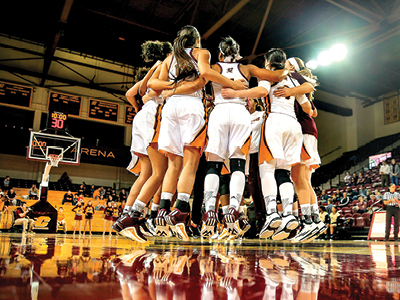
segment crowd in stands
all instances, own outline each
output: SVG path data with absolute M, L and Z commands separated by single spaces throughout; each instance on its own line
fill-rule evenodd
M 384 160 L 380 166 L 376 167 L 371 170 L 351 174 L 347 171 L 344 180 L 345 186 L 341 188 L 335 188 L 324 190 L 315 189 L 321 210 L 320 215 L 321 220 L 326 220 L 329 230 L 324 237 L 330 239 L 335 238 L 336 230 L 339 225 L 349 228 L 354 227 L 358 228 L 369 227 L 373 212 L 384 209 L 383 201 L 383 194 L 388 190 L 388 186 L 393 182 L 399 191 L 399 166 L 395 159 L 392 159 L 389 164 Z

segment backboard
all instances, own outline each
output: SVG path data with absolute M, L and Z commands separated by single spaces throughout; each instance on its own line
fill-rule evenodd
M 63 155 L 59 163 L 70 164 L 74 164 L 78 165 L 80 161 L 81 139 L 68 136 L 64 136 L 52 134 L 37 132 L 30 132 L 30 139 L 27 154 L 27 159 L 33 160 L 50 161 L 48 155 L 52 154 Z

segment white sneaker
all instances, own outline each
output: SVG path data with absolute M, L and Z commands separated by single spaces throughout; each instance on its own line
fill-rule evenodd
M 146 220 L 146 224 L 148 228 L 148 229 L 153 236 L 157 236 L 156 232 L 156 228 L 154 224 L 153 223 L 153 219 L 149 218 Z
M 269 215 L 267 213 L 266 218 L 266 220 L 262 229 L 261 230 L 260 234 L 260 238 L 267 238 L 273 235 L 274 231 L 281 225 L 282 221 L 282 220 L 279 214 L 275 212 Z
M 273 235 L 272 238 L 274 240 L 281 240 L 285 239 L 289 236 L 291 231 L 297 228 L 299 224 L 299 222 L 296 217 L 292 215 L 287 215 L 289 216 L 285 216 L 282 218 L 282 222 L 281 224 Z
M 317 230 L 312 234 L 308 235 L 308 237 L 299 242 L 304 243 L 305 243 L 313 241 L 315 239 L 323 232 L 327 229 L 327 226 L 322 222 L 318 222 L 320 223 L 313 223 L 317 226 Z
M 309 224 L 303 224 L 303 227 L 298 234 L 292 241 L 293 242 L 301 242 L 306 241 L 313 235 L 318 232 L 318 226 L 313 222 Z

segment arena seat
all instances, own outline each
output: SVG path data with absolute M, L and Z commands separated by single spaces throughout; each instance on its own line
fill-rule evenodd
M 356 219 L 355 217 L 355 227 L 362 228 L 366 227 L 365 219 L 361 217 L 357 217 Z

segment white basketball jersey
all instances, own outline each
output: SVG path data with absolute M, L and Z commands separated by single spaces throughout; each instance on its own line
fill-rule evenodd
M 267 107 L 269 104 L 271 113 L 278 113 L 285 114 L 297 119 L 295 114 L 294 103 L 297 100 L 300 105 L 308 101 L 307 97 L 303 94 L 297 94 L 294 96 L 286 97 L 277 97 L 272 94 L 277 88 L 281 87 L 285 87 L 292 88 L 300 85 L 297 80 L 289 76 L 287 76 L 284 80 L 271 86 L 271 83 L 263 80 L 259 81 L 258 85 L 263 87 L 267 89 L 269 93 L 269 99 L 270 103 L 266 103 Z
M 244 79 L 248 81 L 246 77 L 242 74 L 239 68 L 239 63 L 218 62 L 217 64 L 220 66 L 221 70 L 221 75 L 222 75 L 227 78 L 234 81 L 240 79 Z M 242 98 L 238 97 L 232 98 L 223 98 L 221 94 L 222 86 L 221 84 L 212 82 L 213 87 L 214 91 L 215 101 L 214 100 L 215 105 L 223 103 L 236 103 L 244 105 L 246 104 L 247 98 L 243 97 Z
M 173 81 L 176 76 L 176 59 L 174 55 L 171 60 L 171 63 L 169 69 L 169 81 Z M 171 96 L 170 98 L 177 97 L 196 97 L 201 99 L 202 97 L 202 91 L 201 89 L 191 94 L 185 94 L 179 95 L 179 94 Z M 192 54 L 193 48 L 185 48 L 185 52 L 190 56 L 195 67 L 199 74 L 198 69 L 197 60 L 194 58 Z M 187 81 L 193 81 L 196 79 L 195 76 L 193 76 L 189 78 L 184 79 Z

